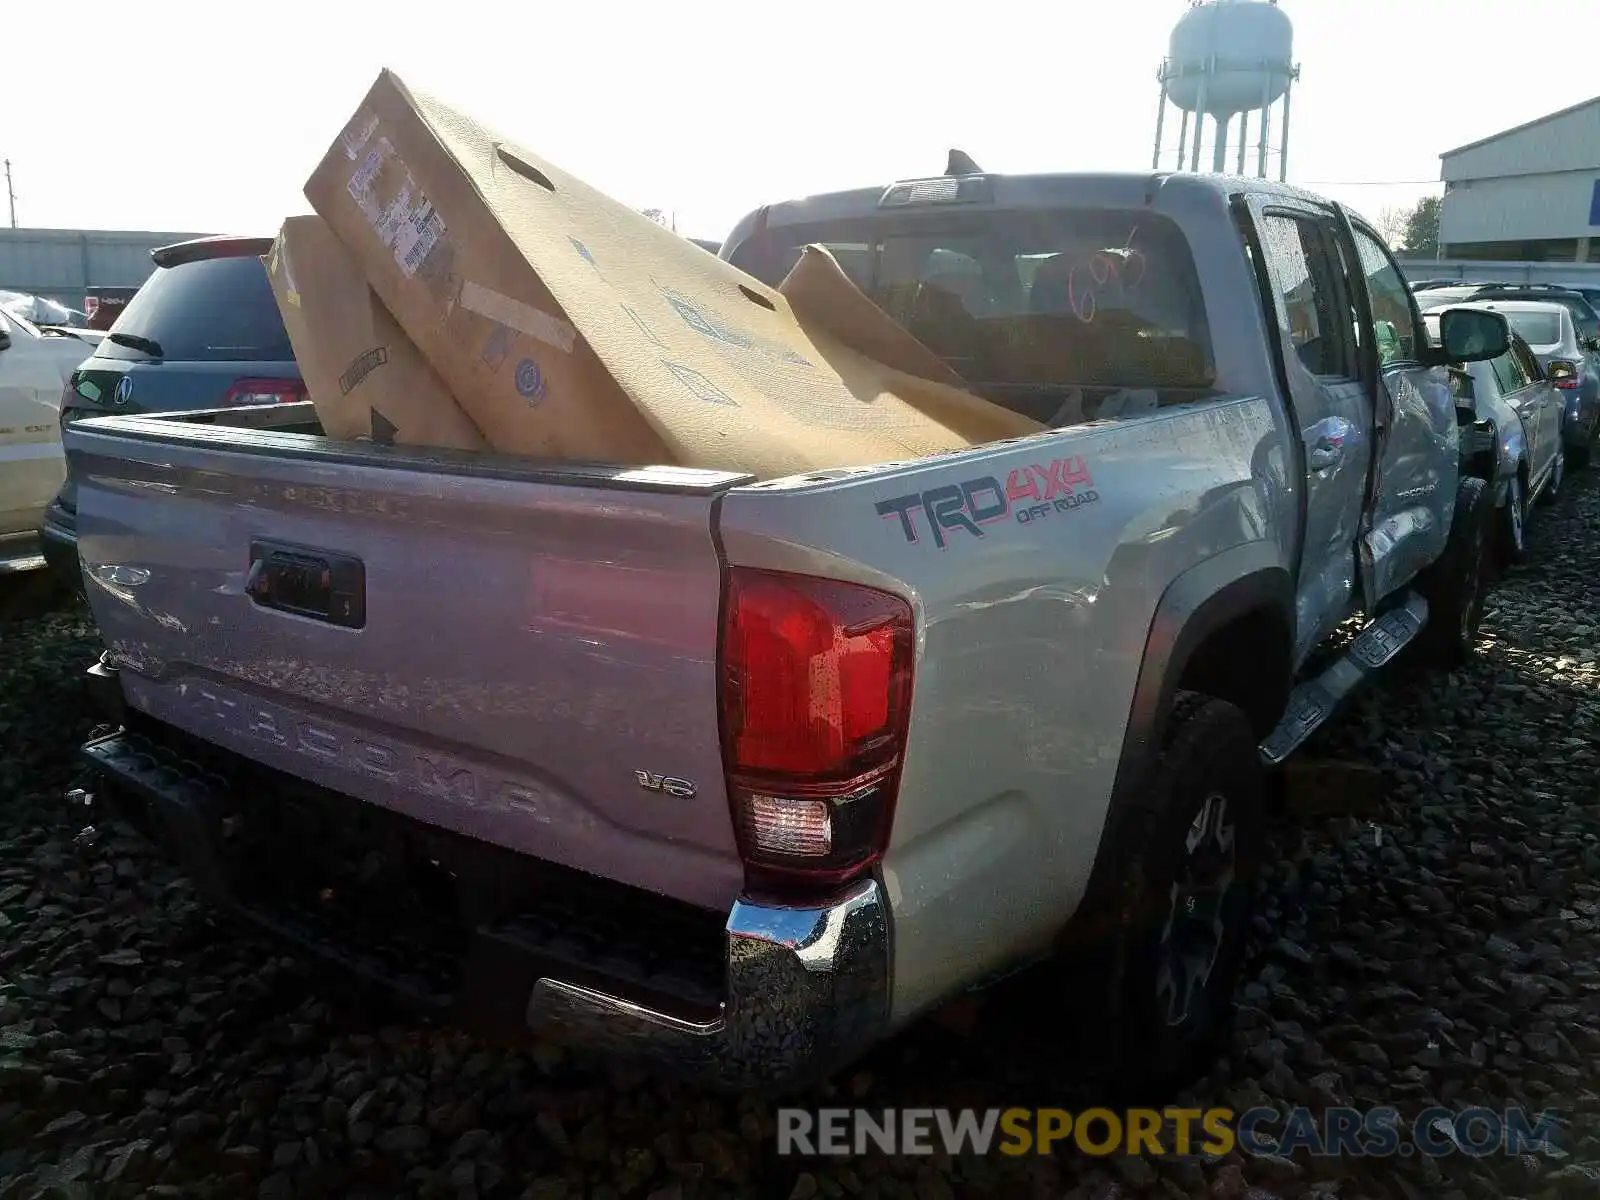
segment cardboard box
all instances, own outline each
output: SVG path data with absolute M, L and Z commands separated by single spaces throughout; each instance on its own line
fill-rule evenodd
M 752 471 L 761 478 L 914 457 L 1041 431 L 1042 426 L 957 388 L 948 370 L 856 289 L 827 256 L 813 257 L 793 288 L 799 304 L 434 99 L 408 89 L 393 73 L 384 70 L 306 185 L 306 197 L 360 262 L 368 280 L 497 451 L 634 464 L 670 463 Z M 828 318 L 826 296 L 843 294 L 851 306 L 849 321 Z
M 488 450 L 487 441 L 367 283 L 358 264 L 320 217 L 308 215 L 287 218 L 266 260 L 268 277 L 298 363 L 325 434 L 338 439 L 368 438 L 402 444 Z

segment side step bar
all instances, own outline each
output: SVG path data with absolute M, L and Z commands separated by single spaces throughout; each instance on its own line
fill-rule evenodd
M 1332 716 L 1342 702 L 1376 672 L 1391 662 L 1421 632 L 1428 619 L 1427 602 L 1419 593 L 1411 592 L 1402 604 L 1388 610 L 1365 626 L 1341 655 L 1322 674 L 1299 685 L 1291 695 L 1284 718 L 1261 745 L 1261 757 L 1269 765 L 1281 764 Z

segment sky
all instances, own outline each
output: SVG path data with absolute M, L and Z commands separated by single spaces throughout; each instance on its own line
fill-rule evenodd
M 383 67 L 628 204 L 666 210 L 682 234 L 720 239 L 744 213 L 765 202 L 943 171 L 947 149 L 960 146 L 989 171 L 1148 170 L 1159 94 L 1155 73 L 1187 0 L 907 3 L 896 0 L 808 0 L 802 5 L 692 0 L 677 5 L 493 0 L 375 4 L 339 0 L 75 2 L 63 8 L 47 2 L 8 5 L 0 29 L 0 157 L 11 160 L 19 226 L 272 234 L 285 216 L 308 210 L 301 187 Z M 1288 178 L 1350 205 L 1370 218 L 1439 193 L 1439 153 L 1589 98 L 1600 87 L 1579 70 L 1514 71 L 1506 40 L 1534 49 L 1523 65 L 1547 61 L 1564 28 L 1586 42 L 1594 12 L 1587 0 L 1522 0 L 1487 25 L 1462 0 L 1279 0 L 1295 24 L 1295 55 L 1303 70 L 1292 99 Z M 1175 162 L 1178 119 L 1168 112 L 1165 164 Z

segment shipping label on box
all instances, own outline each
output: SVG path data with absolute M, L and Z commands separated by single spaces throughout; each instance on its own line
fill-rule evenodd
M 487 450 L 488 442 L 368 284 L 358 264 L 320 217 L 308 215 L 288 218 L 267 257 L 267 271 L 298 364 L 325 433 L 330 437 L 471 450 Z

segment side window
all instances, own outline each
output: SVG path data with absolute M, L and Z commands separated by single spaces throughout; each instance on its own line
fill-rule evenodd
M 1509 352 L 1492 360 L 1492 368 L 1502 395 L 1510 395 L 1520 390 L 1527 385 L 1527 381 L 1513 354 Z
M 1308 371 L 1317 376 L 1356 377 L 1355 360 L 1341 321 L 1334 275 L 1322 226 L 1313 218 L 1274 213 L 1261 220 L 1261 241 L 1274 291 L 1280 334 Z
M 1543 372 L 1534 356 L 1525 341 L 1519 338 L 1514 338 L 1512 342 L 1512 354 L 1518 363 L 1524 375 L 1530 383 L 1543 379 Z
M 1403 276 L 1381 244 L 1359 226 L 1355 231 L 1355 240 L 1361 268 L 1360 273 L 1365 279 L 1371 305 L 1376 345 L 1380 367 L 1385 367 L 1394 362 L 1417 362 L 1420 346 L 1413 300 Z

